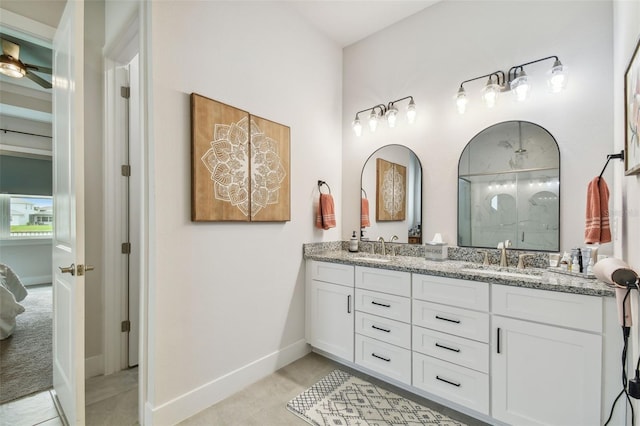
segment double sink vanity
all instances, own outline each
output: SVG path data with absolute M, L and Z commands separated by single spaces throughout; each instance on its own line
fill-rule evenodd
M 617 320 L 614 291 L 597 280 L 551 272 L 544 268 L 499 268 L 457 256 L 459 248 L 450 248 L 450 259 L 442 261 L 425 260 L 420 246 L 405 245 L 397 256 L 348 252 L 346 242 L 305 244 L 304 248 L 306 268 L 306 338 L 314 351 L 360 371 L 489 423 L 521 425 L 602 425 L 607 418 L 614 398 L 621 388 L 620 356 L 622 336 Z M 623 423 L 624 413 L 620 409 L 614 424 Z

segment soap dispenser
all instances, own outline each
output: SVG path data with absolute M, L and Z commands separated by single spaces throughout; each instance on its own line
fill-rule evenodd
M 356 231 L 353 231 L 353 233 L 349 243 L 349 251 L 352 252 L 358 252 L 358 239 L 356 235 Z

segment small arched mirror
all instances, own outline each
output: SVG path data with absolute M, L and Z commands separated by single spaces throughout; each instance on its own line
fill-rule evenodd
M 422 218 L 422 168 L 419 160 L 413 151 L 405 146 L 395 144 L 381 147 L 368 158 L 363 167 L 361 177 L 361 240 L 376 240 L 381 237 L 390 242 L 393 236 L 399 237 L 393 242 L 416 244 L 422 244 L 421 222 Z
M 458 180 L 458 247 L 496 248 L 499 242 L 509 240 L 513 243 L 511 248 L 546 251 L 558 251 L 560 246 L 559 236 L 560 186 L 560 156 L 557 142 L 547 130 L 533 123 L 522 121 L 510 121 L 497 124 L 485 129 L 471 139 L 463 151 L 459 161 Z

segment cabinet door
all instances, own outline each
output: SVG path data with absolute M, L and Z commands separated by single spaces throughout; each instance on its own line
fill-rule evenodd
M 351 362 L 354 362 L 354 303 L 353 298 L 354 288 L 312 280 L 310 287 L 310 317 L 309 344 L 317 348 Z
M 492 375 L 492 417 L 510 424 L 525 425 L 598 425 L 601 421 L 601 336 L 593 334 L 502 317 L 494 316 L 492 331 L 493 348 L 491 357 Z

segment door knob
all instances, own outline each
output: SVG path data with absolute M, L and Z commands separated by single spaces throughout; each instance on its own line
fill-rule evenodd
M 59 267 L 61 273 L 70 273 L 71 275 L 75 275 L 75 270 L 76 272 L 75 266 L 76 265 L 72 263 L 69 267 Z

